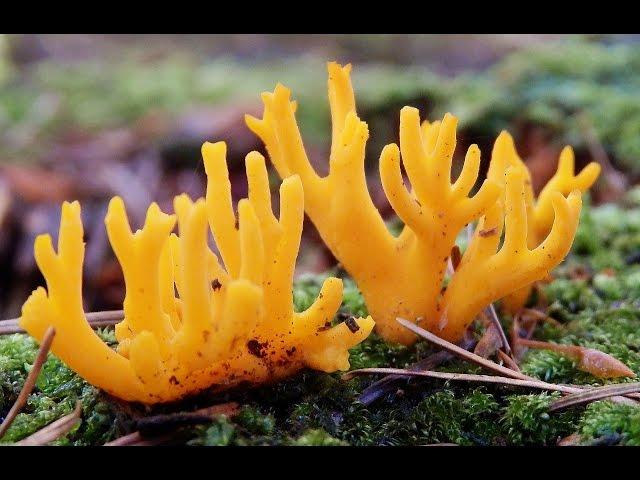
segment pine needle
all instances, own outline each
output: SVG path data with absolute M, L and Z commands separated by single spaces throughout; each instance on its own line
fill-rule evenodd
M 79 423 L 82 410 L 82 406 L 81 402 L 77 402 L 76 407 L 72 413 L 60 418 L 31 435 L 18 442 L 14 445 L 23 446 L 39 446 L 46 445 L 58 439 L 66 434 L 70 431 Z
M 579 393 L 573 394 L 557 400 L 552 403 L 549 410 L 551 412 L 560 410 L 574 406 L 586 404 L 596 401 L 621 395 L 640 392 L 640 382 L 628 383 L 608 385 L 600 387 L 596 387 Z
M 89 312 L 85 314 L 88 322 L 94 329 L 113 325 L 119 323 L 124 318 L 124 314 L 123 310 L 112 310 L 108 311 Z M 19 318 L 0 321 L 0 335 L 8 335 L 18 333 L 25 333 L 25 330 L 19 326 Z

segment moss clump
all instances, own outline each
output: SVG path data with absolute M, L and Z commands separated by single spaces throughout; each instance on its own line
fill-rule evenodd
M 560 398 L 559 394 L 555 392 L 551 394 L 545 393 L 526 395 L 514 395 L 507 398 L 507 407 L 501 421 L 507 433 L 508 443 L 519 445 L 554 445 L 560 439 L 574 432 L 576 422 L 579 417 L 575 411 L 571 410 L 552 414 L 548 413 L 549 406 L 553 400 Z
M 310 429 L 305 432 L 298 438 L 289 442 L 289 445 L 298 446 L 344 446 L 348 445 L 347 443 L 331 436 L 325 431 L 321 429 Z
M 51 398 L 45 395 L 37 393 L 30 395 L 22 413 L 18 414 L 9 429 L 1 439 L 2 442 L 14 442 L 22 439 L 34 433 L 48 424 L 59 418 L 72 412 L 75 405 L 68 398 L 61 402 L 57 402 Z
M 606 204 L 595 208 L 591 207 L 588 196 L 585 199 L 580 221 L 572 249 L 573 260 L 586 265 L 597 272 L 607 268 L 619 271 L 627 269 L 629 265 L 633 264 L 632 258 L 640 249 L 640 193 L 640 188 L 636 187 L 627 193 L 621 204 Z
M 412 350 L 400 345 L 389 344 L 385 342 L 377 335 L 373 332 L 368 339 L 355 347 L 350 352 L 350 359 L 351 369 L 369 368 L 376 367 L 384 367 L 403 368 L 409 364 L 414 355 Z
M 555 352 L 544 350 L 533 350 L 528 352 L 525 359 L 520 369 L 526 374 L 551 383 L 570 383 L 578 373 L 574 362 L 568 358 Z
M 195 437 L 187 441 L 187 445 L 204 446 L 223 446 L 230 445 L 236 434 L 236 427 L 230 420 L 223 416 L 216 419 L 208 427 L 196 427 L 195 432 L 196 433 Z
M 58 440 L 55 444 L 86 445 L 100 445 L 116 437 L 123 431 L 128 420 L 125 413 L 121 412 L 119 406 L 66 367 L 60 360 L 50 354 L 43 366 L 35 387 L 26 404 L 0 442 L 15 442 L 26 437 L 59 418 L 72 412 L 79 400 L 82 405 L 82 423 L 64 437 Z M 0 418 L 4 417 L 15 400 L 35 359 L 38 346 L 29 336 L 16 334 L 9 336 L 0 336 L 0 389 L 4 396 Z M 116 343 L 113 330 L 97 330 L 103 340 L 112 345 Z M 12 361 L 2 360 L 5 355 Z
M 589 405 L 579 422 L 580 432 L 586 443 L 604 443 L 636 446 L 640 446 L 640 408 L 627 405 L 618 404 L 608 401 L 600 401 Z
M 34 340 L 23 335 L 16 334 L 7 336 L 0 336 L 0 414 L 4 414 L 11 406 L 17 397 L 23 385 L 29 370 L 35 359 L 37 348 Z

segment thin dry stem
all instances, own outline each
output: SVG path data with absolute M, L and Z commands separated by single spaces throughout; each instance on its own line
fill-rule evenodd
M 601 387 L 597 387 L 561 398 L 552 403 L 549 409 L 550 412 L 556 411 L 570 407 L 589 403 L 603 399 L 623 395 L 640 392 L 640 382 L 629 383 L 609 385 Z
M 405 369 L 385 368 L 366 368 L 349 372 L 343 375 L 343 380 L 348 380 L 357 375 L 374 374 L 389 374 L 396 375 L 415 376 L 447 380 L 489 383 L 533 388 L 543 390 L 556 391 L 566 393 L 572 393 L 581 392 L 578 388 L 565 385 L 552 384 L 532 379 L 528 380 L 498 376 L 457 373 L 440 372 L 432 371 L 414 371 Z
M 530 315 L 541 321 L 550 323 L 557 327 L 562 327 L 562 324 L 557 320 L 550 316 L 545 313 L 535 309 L 525 308 L 521 310 L 522 312 Z
M 501 350 L 498 350 L 497 355 L 498 353 L 499 358 L 510 368 L 515 371 L 521 373 L 521 371 L 518 365 L 511 357 Z
M 124 446 L 134 444 L 138 442 L 143 440 L 141 433 L 137 431 L 132 433 L 122 436 L 116 439 L 106 443 L 102 446 Z
M 123 310 L 112 310 L 108 311 L 89 312 L 85 314 L 89 324 L 94 328 L 98 328 L 113 325 L 119 323 L 124 318 L 124 314 Z M 25 333 L 25 330 L 19 326 L 19 318 L 0 321 L 0 335 L 6 335 L 18 333 Z
M 531 382 L 539 382 L 538 380 L 500 365 L 461 348 L 439 337 L 404 319 L 397 317 L 399 323 L 425 339 L 459 357 L 476 364 L 496 373 L 503 375 L 510 378 Z M 611 399 L 619 403 L 638 405 L 638 402 L 632 399 L 638 397 L 638 393 L 631 393 L 624 396 L 616 396 Z M 558 385 L 564 390 L 556 390 L 568 393 L 578 393 L 589 389 L 589 387 L 577 386 Z
M 450 352 L 459 357 L 476 364 L 496 373 L 512 378 L 528 380 L 534 380 L 525 375 L 493 362 L 453 344 L 422 328 L 402 318 L 396 318 L 399 323 L 430 342 Z
M 162 435 L 157 437 L 149 438 L 144 438 L 139 431 L 137 431 L 132 433 L 118 438 L 110 442 L 104 444 L 103 446 L 151 446 L 161 444 L 171 439 L 171 435 Z
M 80 420 L 82 408 L 81 402 L 77 402 L 76 407 L 73 412 L 51 423 L 40 430 L 16 443 L 14 445 L 23 446 L 39 446 L 46 445 L 58 439 L 66 434 L 74 428 Z
M 512 356 L 512 351 L 509 342 L 499 319 L 495 310 L 493 303 L 492 303 L 487 307 L 485 308 L 484 312 L 490 320 L 496 327 L 499 331 L 502 342 L 502 348 L 508 355 Z

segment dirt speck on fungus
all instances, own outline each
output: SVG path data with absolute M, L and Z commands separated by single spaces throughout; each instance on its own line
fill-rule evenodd
M 479 234 L 479 236 L 484 238 L 489 237 L 496 234 L 497 232 L 497 227 L 495 227 L 488 229 L 484 230 L 480 230 L 478 234 Z
M 348 318 L 347 318 L 344 323 L 349 329 L 352 333 L 356 333 L 360 328 L 355 319 L 356 318 L 352 316 Z
M 259 358 L 263 358 L 267 355 L 266 350 L 268 346 L 268 342 L 261 343 L 256 339 L 252 339 L 247 342 L 247 346 L 249 353 Z

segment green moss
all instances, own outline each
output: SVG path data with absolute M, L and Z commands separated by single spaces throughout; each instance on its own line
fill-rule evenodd
M 386 343 L 377 335 L 374 332 L 368 339 L 350 350 L 350 361 L 351 369 L 367 368 L 388 366 L 398 368 L 403 368 L 409 363 L 412 357 L 412 350 L 400 345 Z
M 117 405 L 110 401 L 96 389 L 89 385 L 54 356 L 50 354 L 43 366 L 33 393 L 29 396 L 27 404 L 0 441 L 11 442 L 19 440 L 33 433 L 55 420 L 71 412 L 79 400 L 82 404 L 82 420 L 80 425 L 60 440 L 57 444 L 91 445 L 102 444 L 114 438 L 124 429 L 123 424 L 127 422 Z M 2 407 L 3 417 L 17 397 L 37 353 L 37 343 L 26 335 L 17 334 L 9 336 L 0 336 L 0 389 L 3 393 L 5 402 Z M 112 345 L 116 343 L 113 330 L 102 329 L 97 331 L 103 340 Z
M 581 435 L 586 442 L 606 438 L 611 439 L 613 443 L 617 443 L 636 446 L 640 445 L 640 408 L 632 406 L 615 403 L 608 401 L 600 401 L 589 405 L 586 410 L 579 423 Z
M 233 420 L 248 432 L 257 435 L 267 435 L 273 432 L 275 428 L 275 418 L 270 414 L 265 414 L 254 407 L 248 406 L 244 406 L 237 416 Z
M 4 412 L 8 410 L 16 399 L 25 380 L 31 365 L 35 359 L 37 350 L 35 341 L 31 338 L 27 338 L 23 335 L 15 334 L 16 335 L 0 336 L 0 412 Z
M 446 104 L 447 108 L 461 116 L 463 126 L 479 133 L 493 135 L 510 124 L 514 117 L 539 126 L 543 125 L 552 130 L 555 138 L 580 150 L 587 148 L 582 120 L 586 117 L 594 130 L 596 136 L 625 168 L 636 174 L 640 171 L 640 134 L 640 109 L 633 99 L 634 91 L 640 84 L 640 76 L 635 66 L 640 65 L 640 52 L 632 45 L 606 45 L 581 41 L 577 39 L 523 50 L 506 57 L 483 76 L 473 75 L 459 77 L 451 89 L 453 95 Z
M 310 429 L 305 432 L 298 438 L 289 442 L 289 445 L 298 446 L 343 446 L 348 445 L 347 443 L 331 436 L 325 431 L 321 429 Z
M 619 278 L 605 274 L 596 274 L 593 279 L 593 286 L 597 293 L 606 300 L 618 300 L 624 298 L 623 286 L 621 281 Z
M 2 442 L 14 442 L 22 439 L 34 433 L 43 427 L 57 419 L 72 412 L 75 405 L 70 401 L 57 402 L 45 395 L 39 394 L 31 394 L 23 410 L 23 413 L 18 414 L 11 426 L 2 438 Z
M 558 440 L 574 432 L 577 416 L 574 411 L 568 411 L 550 414 L 548 408 L 552 401 L 560 397 L 559 393 L 541 393 L 528 395 L 514 395 L 507 398 L 507 405 L 501 422 L 506 431 L 509 443 L 520 445 L 555 445 Z
M 187 442 L 188 445 L 201 446 L 223 446 L 230 445 L 235 436 L 236 428 L 233 423 L 225 417 L 216 418 L 208 427 L 196 427 L 195 431 L 197 436 Z
M 550 303 L 549 310 L 549 314 L 560 320 L 566 320 L 573 313 L 587 309 L 592 309 L 597 308 L 604 303 L 595 292 L 589 288 L 588 282 L 583 280 L 572 280 L 560 278 L 543 287 L 544 293 Z
M 527 354 L 522 363 L 521 368 L 525 374 L 550 382 L 567 382 L 573 379 L 577 372 L 574 362 L 562 355 L 548 350 L 530 350 Z

